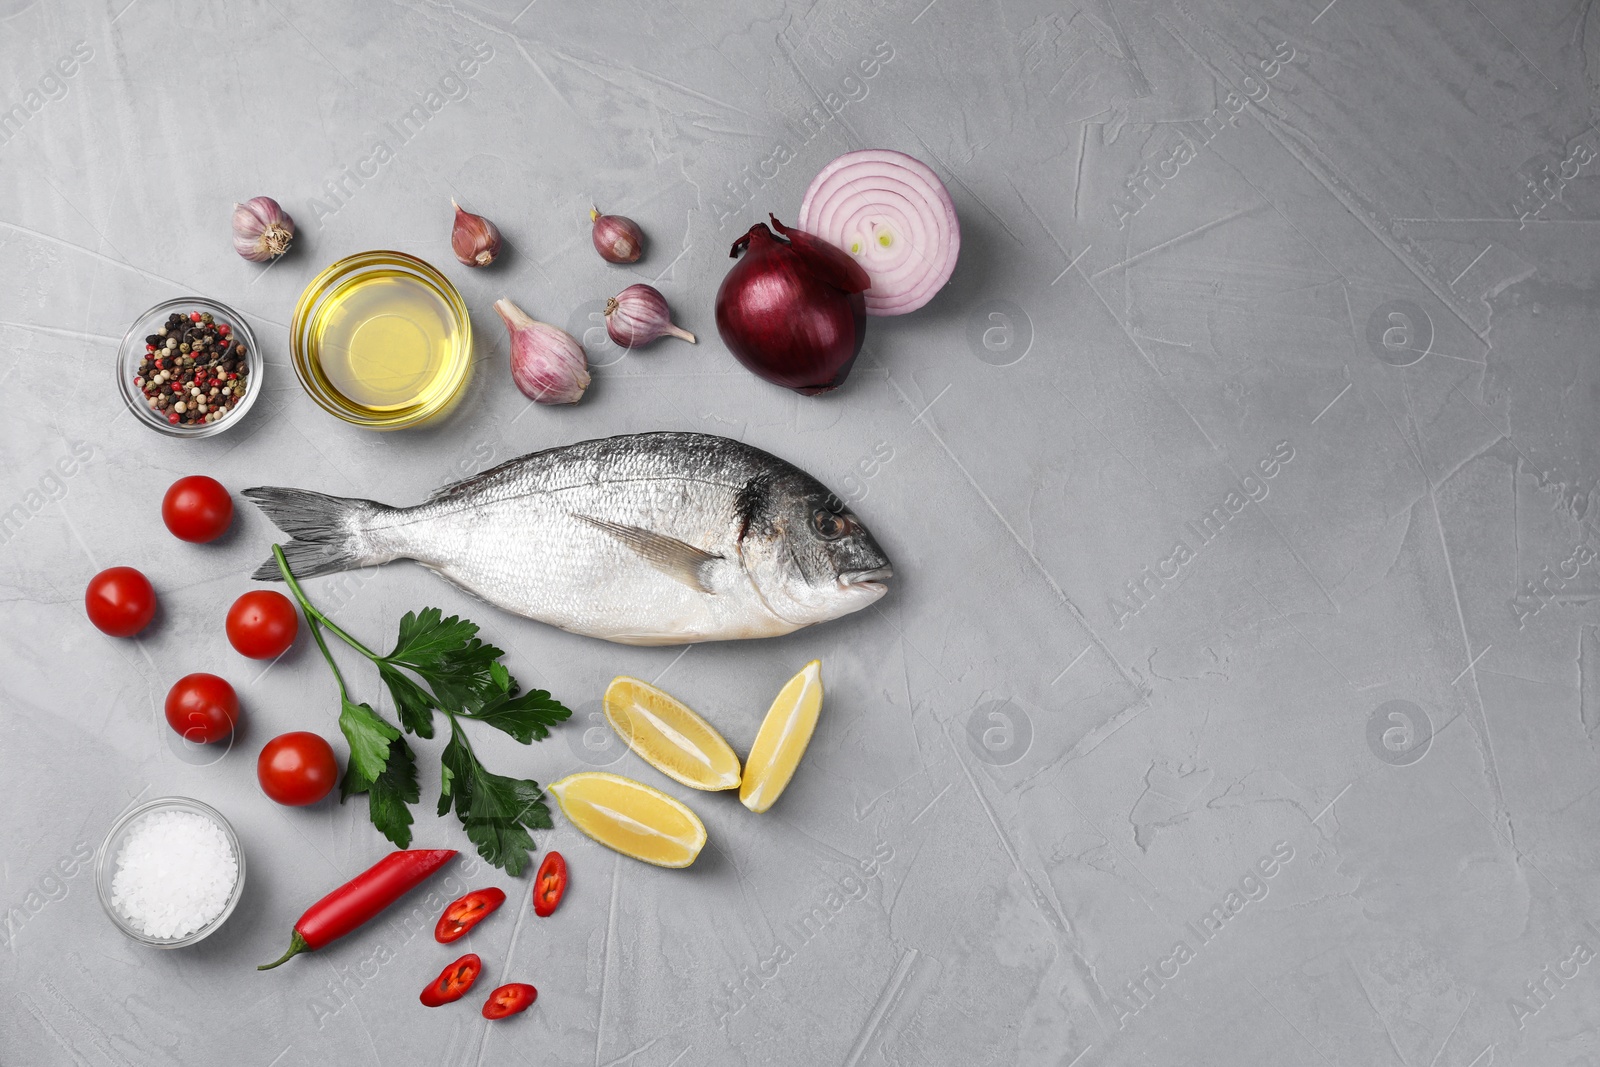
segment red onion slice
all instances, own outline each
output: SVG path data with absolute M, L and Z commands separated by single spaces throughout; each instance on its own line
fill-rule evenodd
M 927 304 L 953 273 L 960 247 L 959 224 L 951 198 L 938 176 L 924 163 L 899 151 L 872 149 L 846 153 L 828 164 L 809 185 L 800 209 L 798 226 L 842 248 L 868 272 L 872 284 L 864 294 L 868 316 L 900 315 Z

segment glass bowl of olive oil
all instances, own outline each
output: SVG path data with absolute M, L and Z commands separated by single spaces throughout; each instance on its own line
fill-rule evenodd
M 346 257 L 321 272 L 306 288 L 297 302 L 291 326 L 291 360 L 302 386 L 323 409 L 353 424 L 378 429 L 396 429 L 424 424 L 447 414 L 463 391 L 471 369 L 471 323 L 466 306 L 452 282 L 427 262 L 398 251 L 374 250 Z

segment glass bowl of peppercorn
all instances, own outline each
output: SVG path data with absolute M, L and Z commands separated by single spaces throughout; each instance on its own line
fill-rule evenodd
M 253 334 L 241 316 L 226 305 L 202 297 L 181 297 L 161 302 L 137 318 L 120 344 L 116 370 L 120 392 L 136 419 L 152 429 L 174 437 L 208 437 L 239 423 L 259 392 L 263 362 Z

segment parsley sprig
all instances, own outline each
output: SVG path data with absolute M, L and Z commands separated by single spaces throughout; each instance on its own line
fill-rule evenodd
M 386 655 L 376 653 L 340 628 L 310 602 L 289 569 L 281 547 L 273 545 L 275 559 L 338 683 L 341 705 L 338 723 L 351 751 L 341 786 L 341 801 L 359 793 L 368 795 L 370 820 L 397 848 L 409 847 L 413 818 L 409 807 L 420 800 L 415 755 L 404 735 L 432 739 L 436 711 L 449 721 L 450 738 L 441 755 L 441 792 L 437 813 L 442 816 L 453 809 L 484 860 L 516 877 L 524 870 L 535 844 L 529 830 L 552 828 L 551 815 L 537 782 L 492 774 L 478 761 L 461 720 L 477 720 L 526 744 L 547 738 L 551 727 L 567 719 L 572 712 L 544 690 L 523 691 L 500 660 L 504 651 L 480 639 L 476 624 L 432 607 L 403 616 L 395 648 Z M 393 699 L 400 725 L 396 727 L 367 703 L 353 701 L 322 633 L 325 628 L 372 662 Z

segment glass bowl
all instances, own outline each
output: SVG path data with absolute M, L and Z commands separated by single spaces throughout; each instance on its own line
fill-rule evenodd
M 212 807 L 194 799 L 172 796 L 149 800 L 125 813 L 114 822 L 101 845 L 95 861 L 96 888 L 104 910 L 118 928 L 130 938 L 143 944 L 164 949 L 178 948 L 199 942 L 217 930 L 232 914 L 242 895 L 246 872 L 245 859 L 238 838 L 228 821 Z M 210 819 L 222 830 L 237 861 L 237 878 L 229 898 L 220 914 L 208 924 L 193 932 L 177 938 L 152 937 L 135 928 L 117 909 L 112 900 L 112 884 L 116 869 L 117 857 L 131 827 L 144 816 L 161 811 L 180 811 L 198 814 Z
M 333 263 L 310 282 L 297 302 L 290 330 L 292 364 L 302 386 L 319 407 L 347 422 L 372 429 L 389 430 L 423 425 L 448 414 L 462 394 L 472 366 L 472 326 L 466 305 L 450 280 L 427 262 L 399 251 L 377 250 L 355 254 Z M 374 351 L 392 357 L 385 363 L 374 362 Z
M 137 420 L 143 425 L 168 436 L 184 438 L 204 438 L 220 433 L 240 422 L 261 391 L 261 377 L 264 365 L 258 344 L 249 326 L 237 312 L 220 302 L 196 296 L 167 300 L 149 309 L 136 319 L 121 342 L 116 363 L 116 374 L 120 393 Z M 145 351 L 145 338 L 164 325 L 169 315 L 175 312 L 185 314 L 195 311 L 212 314 L 218 322 L 229 324 L 233 336 L 240 338 L 246 345 L 245 359 L 249 369 L 246 392 L 225 418 L 209 423 L 173 425 L 149 408 L 147 399 L 133 381 Z

